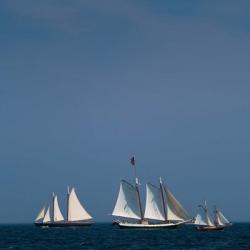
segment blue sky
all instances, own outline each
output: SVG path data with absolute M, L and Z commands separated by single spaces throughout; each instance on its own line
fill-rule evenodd
M 135 154 L 138 167 L 138 174 L 143 185 L 148 181 L 156 183 L 160 175 L 191 214 L 195 214 L 197 204 L 206 199 L 211 206 L 216 203 L 231 220 L 250 220 L 249 174 L 250 157 L 249 136 L 250 118 L 249 79 L 250 5 L 248 1 L 145 1 L 95 1 L 48 1 L 14 0 L 0 2 L 0 168 L 0 195 L 1 199 L 0 222 L 30 222 L 53 191 L 57 192 L 64 210 L 66 185 L 74 185 L 85 206 L 98 221 L 106 221 L 112 219 L 107 215 L 112 211 L 121 178 L 132 180 L 133 173 L 128 160 L 131 155 Z

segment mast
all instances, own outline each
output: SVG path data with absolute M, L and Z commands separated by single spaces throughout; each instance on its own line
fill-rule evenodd
M 134 167 L 135 182 L 135 186 L 138 196 L 139 206 L 140 210 L 141 220 L 142 221 L 144 220 L 144 216 L 143 215 L 141 202 L 139 188 L 139 182 L 136 174 L 136 170 L 135 157 L 133 156 L 130 160 L 131 165 Z
M 212 226 L 214 226 L 214 222 L 212 222 L 210 217 L 208 213 L 207 203 L 205 199 L 205 203 L 203 207 L 203 205 L 198 205 L 202 208 L 203 208 L 206 218 L 206 221 L 207 225 Z
M 138 185 L 139 187 L 139 182 L 137 177 L 135 181 L 136 181 L 136 188 L 138 195 L 139 204 L 141 217 L 141 221 L 143 221 L 144 218 L 142 210 L 141 202 L 139 189 Z
M 69 217 L 69 196 L 70 192 L 70 188 L 68 185 L 67 190 L 67 215 L 66 220 L 68 223 L 69 219 L 68 221 Z
M 216 205 L 214 207 L 214 222 L 215 224 L 219 224 L 218 219 L 218 211 Z
M 208 215 L 207 203 L 205 199 L 205 204 L 204 209 L 206 216 L 207 224 L 209 224 Z
M 160 176 L 160 188 L 161 194 L 163 205 L 164 213 L 165 221 L 167 221 L 167 215 L 165 203 L 163 192 L 163 189 L 162 180 Z

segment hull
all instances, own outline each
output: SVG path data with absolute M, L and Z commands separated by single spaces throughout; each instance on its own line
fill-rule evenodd
M 154 224 L 138 223 L 120 222 L 115 222 L 114 225 L 116 225 L 120 228 L 135 229 L 157 229 L 166 228 L 173 229 L 177 227 L 182 224 L 183 224 L 183 222 L 179 223 L 166 223 Z
M 81 227 L 90 226 L 94 223 L 90 222 L 58 222 L 56 223 L 52 222 L 44 223 L 40 222 L 42 223 L 34 223 L 35 226 L 40 227 Z
M 220 231 L 224 230 L 225 227 L 223 226 L 196 226 L 196 229 L 199 231 Z

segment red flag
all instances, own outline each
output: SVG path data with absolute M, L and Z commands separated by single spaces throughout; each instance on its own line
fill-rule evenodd
M 131 165 L 134 166 L 135 166 L 135 157 L 133 156 L 130 160 Z

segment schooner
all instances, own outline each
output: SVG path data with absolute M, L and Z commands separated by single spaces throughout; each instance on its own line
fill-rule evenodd
M 137 177 L 135 177 L 135 186 L 124 180 L 120 181 L 120 188 L 118 196 L 112 215 L 119 219 L 113 222 L 121 228 L 171 228 L 176 227 L 179 225 L 190 221 L 190 217 L 186 211 L 166 186 L 165 186 L 160 177 L 160 182 L 159 187 L 155 186 L 151 183 L 147 183 L 146 188 L 146 202 L 144 214 L 143 212 L 139 188 L 139 181 Z M 135 166 L 134 156 L 131 160 L 131 164 Z
M 76 188 L 71 188 L 71 191 L 68 187 L 67 198 L 67 215 L 65 220 L 64 217 L 60 209 L 57 196 L 53 192 L 52 199 L 52 205 L 47 207 L 44 206 L 39 213 L 36 218 L 34 223 L 36 226 L 45 227 L 68 227 L 87 226 L 92 224 L 91 220 L 92 218 L 90 214 L 86 211 L 80 202 L 76 194 L 75 189 Z
M 209 214 L 206 201 L 205 202 L 204 207 L 203 205 L 199 205 L 198 207 L 203 209 L 205 216 L 205 220 L 203 220 L 202 216 L 198 213 L 195 220 L 194 224 L 196 225 L 196 229 L 200 231 L 208 231 L 223 230 L 224 228 L 232 225 L 232 223 L 230 223 L 222 213 L 222 212 L 215 207 L 214 214 L 214 219 L 211 218 Z

